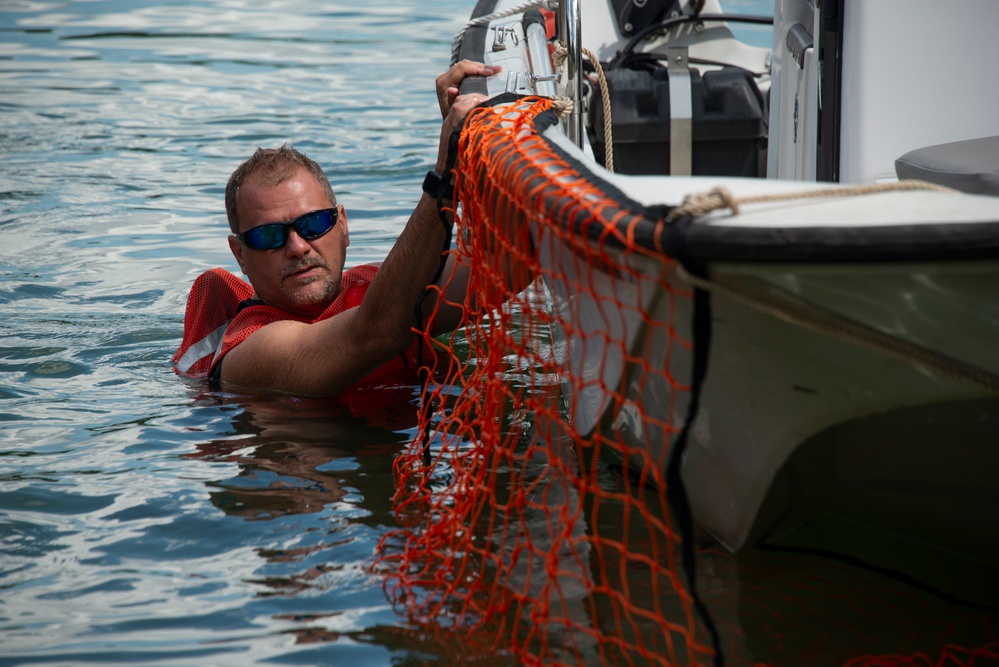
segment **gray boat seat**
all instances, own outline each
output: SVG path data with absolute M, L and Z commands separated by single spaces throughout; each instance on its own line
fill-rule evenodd
M 999 196 L 999 135 L 924 147 L 909 152 L 894 161 L 898 179 L 918 179 L 970 193 Z

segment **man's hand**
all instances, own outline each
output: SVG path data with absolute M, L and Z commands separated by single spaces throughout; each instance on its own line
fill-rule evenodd
M 501 71 L 501 66 L 489 66 L 482 63 L 468 60 L 463 60 L 453 66 L 444 73 L 438 76 L 436 80 L 437 97 L 443 118 L 447 118 L 449 111 L 460 93 L 460 84 L 467 76 L 481 76 L 486 77 L 491 76 Z
M 478 94 L 467 94 L 457 96 L 449 106 L 448 112 L 442 124 L 436 171 L 443 174 L 447 167 L 448 147 L 450 137 L 471 110 L 479 104 L 487 100 L 486 96 Z

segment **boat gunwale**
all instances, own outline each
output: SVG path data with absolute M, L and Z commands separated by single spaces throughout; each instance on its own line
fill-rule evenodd
M 822 262 L 826 263 L 960 261 L 978 259 L 999 259 L 999 220 L 979 222 L 936 222 L 876 225 L 771 227 L 700 224 L 686 215 L 669 224 L 663 219 L 672 208 L 666 205 L 646 205 L 634 200 L 618 187 L 601 177 L 582 160 L 546 135 L 555 118 L 554 113 L 547 112 L 534 119 L 534 127 L 539 138 L 583 179 L 634 215 L 621 216 L 617 224 L 620 238 L 630 238 L 645 249 L 677 260 L 785 263 Z M 573 233 L 584 233 L 592 240 L 624 247 L 618 235 L 605 233 L 606 229 L 574 216 L 560 221 L 555 215 L 554 222 L 563 226 L 571 225 Z M 550 211 L 556 213 L 565 207 L 551 206 Z

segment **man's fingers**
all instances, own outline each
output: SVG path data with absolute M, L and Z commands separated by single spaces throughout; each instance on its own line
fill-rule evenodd
M 479 76 L 488 77 L 501 71 L 502 66 L 490 66 L 483 63 L 469 60 L 463 60 L 453 66 L 446 72 L 437 77 L 436 82 L 438 100 L 442 114 L 445 118 L 450 107 L 458 96 L 461 82 L 468 76 Z
M 473 108 L 489 98 L 479 94 L 468 94 L 458 96 L 452 106 L 452 113 L 456 115 L 464 116 Z
M 468 60 L 463 60 L 453 66 L 443 74 L 437 78 L 438 88 L 444 88 L 455 87 L 459 85 L 462 80 L 468 76 L 491 76 L 502 70 L 501 66 L 492 66 L 479 62 Z

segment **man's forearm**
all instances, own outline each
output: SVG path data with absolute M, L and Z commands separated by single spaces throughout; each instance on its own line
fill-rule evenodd
M 357 313 L 360 335 L 370 335 L 373 343 L 384 349 L 387 358 L 404 351 L 412 341 L 411 328 L 423 324 L 417 320 L 416 307 L 441 264 L 446 233 L 437 211 L 436 201 L 424 193 L 401 234 L 373 280 Z

